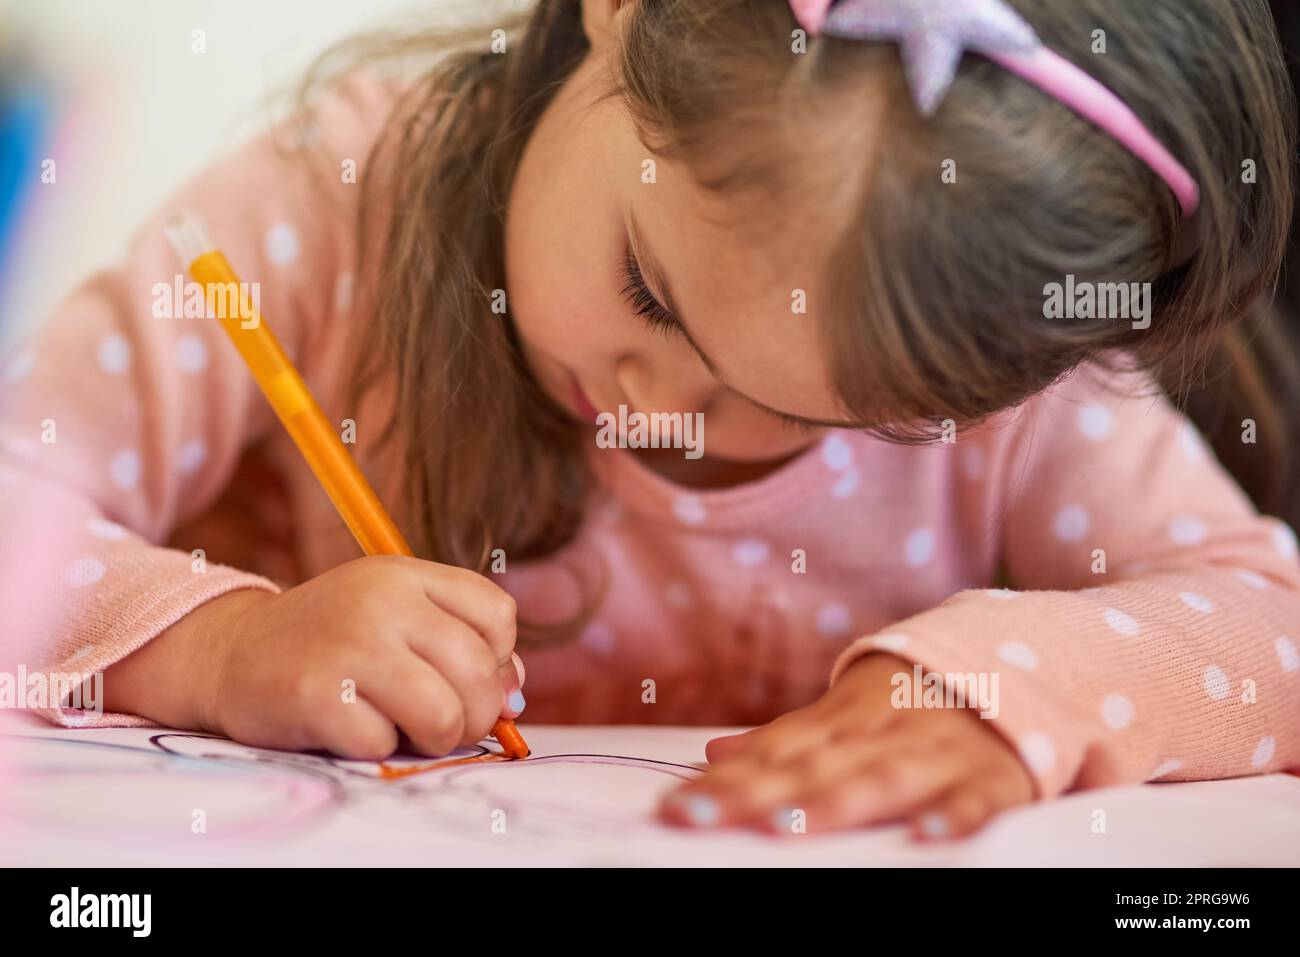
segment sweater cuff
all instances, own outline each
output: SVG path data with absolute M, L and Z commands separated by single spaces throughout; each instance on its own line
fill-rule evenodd
M 79 630 L 48 645 L 42 658 L 51 664 L 39 666 L 36 671 L 45 675 L 47 687 L 54 687 L 51 676 L 57 674 L 89 678 L 100 675 L 98 692 L 102 695 L 102 673 L 144 645 L 201 605 L 228 592 L 249 587 L 278 594 L 282 588 L 267 578 L 225 566 L 210 566 L 205 574 L 189 576 L 179 583 L 172 580 L 161 582 L 143 592 L 132 603 L 132 613 L 126 614 L 102 637 L 90 636 Z M 59 726 L 73 728 L 108 727 L 161 727 L 156 722 L 139 715 L 63 706 L 66 698 L 57 707 L 33 709 L 34 713 Z

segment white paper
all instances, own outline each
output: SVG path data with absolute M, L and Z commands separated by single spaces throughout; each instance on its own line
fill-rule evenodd
M 1214 782 L 1111 789 L 1080 793 L 1007 814 L 972 840 L 918 846 L 899 825 L 827 835 L 795 834 L 778 838 L 741 831 L 692 832 L 656 824 L 652 813 L 662 795 L 698 773 L 706 740 L 734 729 L 520 726 L 534 752 L 528 760 L 461 764 L 387 780 L 373 763 L 253 748 L 205 735 L 155 729 L 61 729 L 28 720 L 0 725 L 0 758 L 10 763 L 8 863 L 39 865 L 177 864 L 608 865 L 1300 865 L 1300 778 L 1282 775 Z

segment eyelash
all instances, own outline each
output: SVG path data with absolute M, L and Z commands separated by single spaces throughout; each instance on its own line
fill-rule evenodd
M 624 281 L 622 292 L 635 314 L 642 317 L 651 331 L 667 336 L 682 331 L 674 315 L 655 297 L 646 284 L 638 260 L 629 246 L 624 252 L 622 266 Z M 781 412 L 758 406 L 764 412 L 786 425 L 806 434 L 815 430 L 814 426 Z
M 638 260 L 630 248 L 624 252 L 623 263 L 624 286 L 621 292 L 632 308 L 635 314 L 643 318 L 652 331 L 666 335 L 680 330 L 675 318 L 669 310 L 655 297 L 646 284 Z

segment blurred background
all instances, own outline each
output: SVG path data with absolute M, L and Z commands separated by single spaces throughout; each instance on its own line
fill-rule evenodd
M 425 25 L 464 14 L 463 0 L 0 0 L 0 353 L 46 316 L 80 279 L 123 254 L 128 238 L 145 216 L 211 158 L 264 128 L 284 94 L 316 54 L 349 33 L 380 27 Z M 44 163 L 54 159 L 52 184 Z

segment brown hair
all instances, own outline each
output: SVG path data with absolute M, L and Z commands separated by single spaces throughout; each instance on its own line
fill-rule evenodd
M 1070 0 L 1013 0 L 1047 44 L 1118 93 L 1196 178 L 1204 198 L 1194 223 L 1182 225 L 1172 192 L 1124 148 L 1057 102 L 980 57 L 966 57 L 940 110 L 927 120 L 913 109 L 894 45 L 809 37 L 803 53 L 787 0 L 639 0 L 626 13 L 624 34 L 613 50 L 611 94 L 623 97 L 644 139 L 657 152 L 682 157 L 707 188 L 804 203 L 803 209 L 845 209 L 828 273 L 832 299 L 816 311 L 844 408 L 886 439 L 909 442 L 932 440 L 942 419 L 970 426 L 1043 390 L 1084 362 L 1140 364 L 1187 410 L 1259 507 L 1300 525 L 1300 488 L 1293 455 L 1300 446 L 1300 356 L 1285 317 L 1294 300 L 1273 296 L 1293 214 L 1296 108 L 1273 20 L 1265 0 Z M 551 96 L 588 51 L 579 0 L 540 0 L 523 20 L 360 43 L 368 60 L 429 49 L 441 57 L 404 95 L 375 151 L 394 161 L 368 164 L 363 193 L 396 210 L 376 243 L 363 207 L 358 275 L 374 275 L 374 318 L 384 347 L 359 355 L 354 395 L 396 369 L 396 412 L 386 437 L 403 439 L 410 539 L 421 556 L 487 571 L 489 548 L 501 547 L 514 560 L 551 554 L 573 537 L 588 490 L 578 431 L 537 385 L 523 362 L 509 317 L 491 312 L 492 290 L 504 288 L 503 226 L 507 197 L 524 145 Z M 1152 324 L 1136 331 L 1128 318 L 1046 320 L 1043 288 L 1069 275 L 1081 281 L 1152 283 Z M 493 27 L 509 29 L 508 54 L 487 48 Z M 1259 445 L 1241 442 L 1240 419 L 1257 421 Z M 956 183 L 939 176 L 948 158 L 956 162 Z M 1255 183 L 1242 181 L 1245 161 L 1254 163 Z M 1104 31 L 1107 53 L 1093 52 L 1098 30 Z

